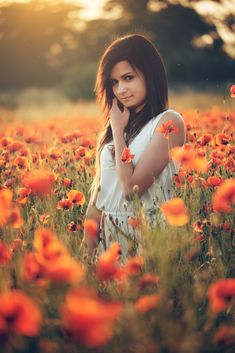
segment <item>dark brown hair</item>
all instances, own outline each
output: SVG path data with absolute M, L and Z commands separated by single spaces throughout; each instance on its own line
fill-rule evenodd
M 109 111 L 112 105 L 113 98 L 115 97 L 112 88 L 110 77 L 111 70 L 115 64 L 121 61 L 128 61 L 133 68 L 141 71 L 145 79 L 147 90 L 147 97 L 145 106 L 140 112 L 136 113 L 130 108 L 130 117 L 127 125 L 125 129 L 127 146 L 130 142 L 145 125 L 150 120 L 168 108 L 168 88 L 166 74 L 162 59 L 158 51 L 151 41 L 145 35 L 137 34 L 129 34 L 114 40 L 105 51 L 99 63 L 95 87 L 95 91 L 98 103 L 101 104 L 105 121 L 104 128 L 99 137 L 97 146 L 96 163 L 96 176 L 91 188 L 92 193 L 97 189 L 99 181 L 100 167 L 99 159 L 101 151 L 104 145 L 112 140 L 112 131 L 109 119 Z

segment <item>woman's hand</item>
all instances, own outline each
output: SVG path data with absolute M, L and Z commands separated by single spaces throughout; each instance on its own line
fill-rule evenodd
M 128 123 L 130 114 L 130 112 L 124 105 L 124 109 L 123 112 L 119 109 L 118 105 L 117 98 L 114 98 L 112 104 L 112 106 L 110 110 L 110 120 L 111 126 L 113 133 L 116 132 L 123 132 Z

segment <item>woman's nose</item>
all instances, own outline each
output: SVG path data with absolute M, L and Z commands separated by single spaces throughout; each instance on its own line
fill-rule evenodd
M 126 84 L 120 83 L 119 83 L 117 92 L 120 94 L 125 93 L 127 90 L 126 86 L 124 85 Z

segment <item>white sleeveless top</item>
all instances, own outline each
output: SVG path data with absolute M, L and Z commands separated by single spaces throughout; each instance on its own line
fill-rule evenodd
M 115 164 L 112 158 L 109 146 L 113 145 L 113 141 L 112 141 L 103 146 L 100 156 L 100 190 L 97 197 L 96 203 L 96 207 L 101 210 L 108 213 L 131 215 L 133 210 L 133 201 L 127 201 L 123 193 L 116 173 Z M 165 168 L 155 181 L 140 198 L 146 214 L 150 213 L 158 207 L 159 207 L 162 202 L 171 198 L 173 189 L 173 174 L 178 173 L 179 167 L 173 161 L 169 161 Z M 154 130 L 165 113 L 171 111 L 175 111 L 171 109 L 168 109 L 150 120 L 142 129 L 129 145 L 131 154 L 135 155 L 134 159 L 132 159 L 133 166 L 135 167 L 139 160 L 141 155 L 150 143 Z

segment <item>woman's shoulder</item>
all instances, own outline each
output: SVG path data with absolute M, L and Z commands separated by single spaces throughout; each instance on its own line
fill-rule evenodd
M 150 134 L 151 135 L 153 134 L 160 125 L 164 124 L 169 121 L 172 121 L 173 125 L 177 126 L 177 127 L 180 131 L 184 132 L 185 128 L 185 126 L 183 118 L 181 114 L 175 110 L 170 108 L 168 108 L 156 116 L 151 119 Z

